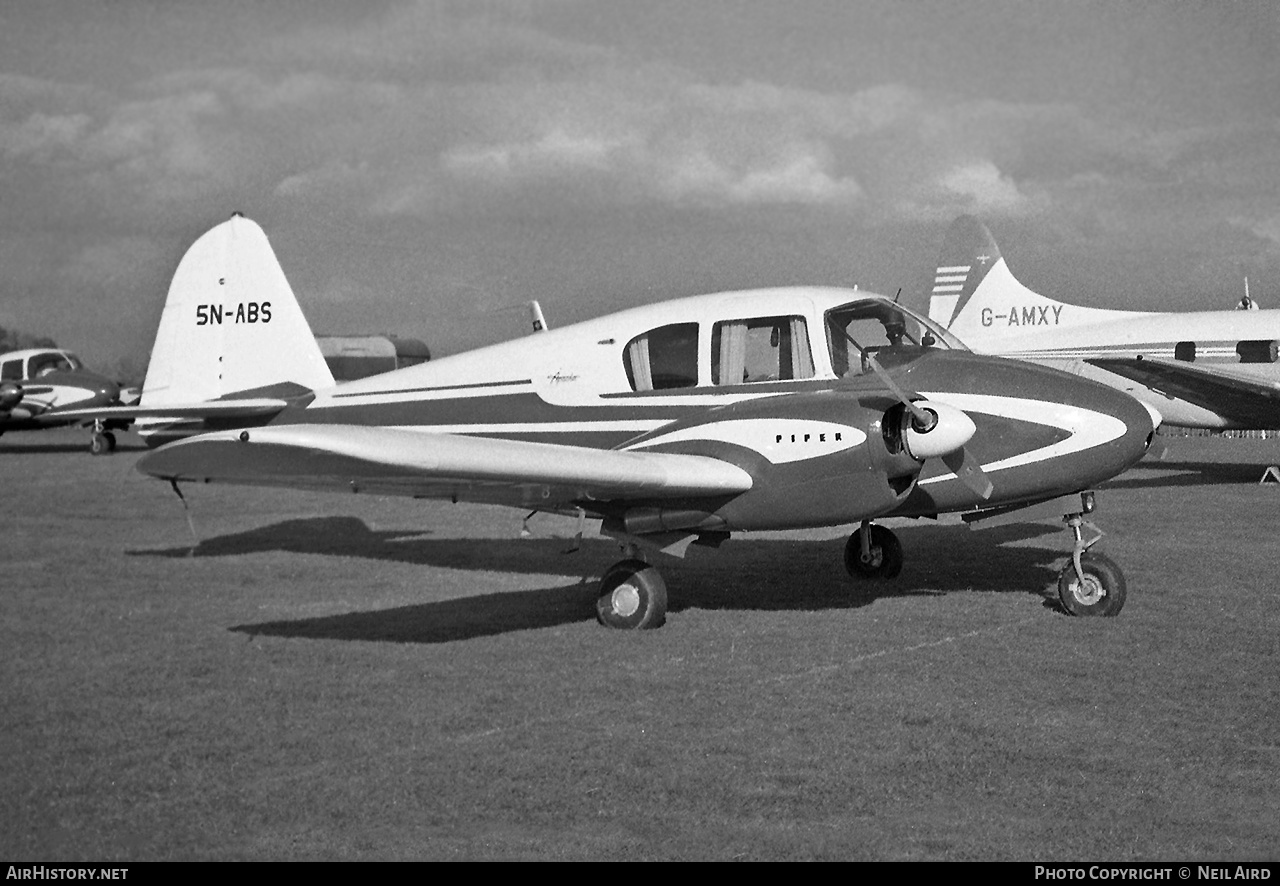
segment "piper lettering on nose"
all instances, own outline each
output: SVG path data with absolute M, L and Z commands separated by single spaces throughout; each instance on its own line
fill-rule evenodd
M 792 443 L 804 443 L 815 442 L 824 443 L 828 441 L 828 433 L 824 432 L 819 433 L 785 434 L 775 434 L 775 443 L 782 443 L 785 441 Z M 838 431 L 831 434 L 832 442 L 843 442 L 843 433 Z

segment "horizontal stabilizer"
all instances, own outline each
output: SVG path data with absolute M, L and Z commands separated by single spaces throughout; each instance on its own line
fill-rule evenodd
M 138 470 L 161 479 L 215 481 L 244 484 L 336 488 L 425 497 L 452 497 L 553 509 L 577 501 L 625 498 L 661 498 L 732 495 L 750 490 L 753 478 L 739 467 L 711 457 L 677 454 L 592 449 L 565 445 L 423 432 L 405 429 L 343 425 L 282 425 L 249 430 L 209 433 L 171 444 L 141 458 Z

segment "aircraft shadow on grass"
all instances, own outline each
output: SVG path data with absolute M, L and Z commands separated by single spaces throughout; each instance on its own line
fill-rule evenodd
M 337 516 L 291 520 L 202 541 L 194 547 L 129 551 L 130 555 L 180 558 L 234 556 L 273 552 L 360 558 L 441 568 L 546 575 L 582 573 L 582 581 L 532 590 L 492 593 L 382 610 L 236 626 L 232 629 L 251 635 L 425 643 L 445 642 L 594 620 L 595 584 L 588 579 L 601 573 L 618 556 L 615 541 L 585 537 L 578 553 L 565 556 L 570 538 L 433 538 L 414 530 L 373 530 L 357 517 Z M 842 570 L 843 540 L 791 540 L 739 538 L 727 542 L 717 551 L 695 548 L 683 563 L 665 571 L 671 613 L 689 609 L 724 610 L 813 611 L 855 608 L 873 603 Z M 1056 609 L 1056 575 L 1066 552 L 1059 548 L 1002 545 L 1062 532 L 1052 524 L 1014 524 L 973 533 L 957 527 L 923 526 L 900 530 L 908 560 L 899 579 L 876 586 L 880 596 L 936 596 L 952 591 L 1035 593 Z
M 0 455 L 13 456 L 31 454 L 70 454 L 85 455 L 88 447 L 84 440 L 69 440 L 65 442 L 45 442 L 31 443 L 24 440 L 15 440 L 11 445 L 7 441 L 7 435 L 0 443 Z M 147 451 L 148 447 L 144 443 L 119 440 L 115 453 L 140 452 Z
M 1172 488 L 1239 484 L 1256 485 L 1269 464 L 1254 461 L 1240 462 L 1197 461 L 1193 460 L 1171 461 L 1143 462 L 1116 478 L 1102 484 L 1101 489 L 1118 489 Z M 1280 463 L 1280 448 L 1278 448 L 1275 461 L 1270 463 Z

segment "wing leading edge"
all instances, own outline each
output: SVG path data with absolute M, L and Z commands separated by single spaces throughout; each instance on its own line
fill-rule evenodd
M 752 477 L 741 468 L 715 458 L 682 454 L 603 450 L 557 444 L 423 432 L 404 429 L 346 425 L 281 425 L 238 431 L 208 433 L 170 444 L 141 458 L 138 470 L 162 479 L 363 491 L 423 497 L 450 497 L 551 509 L 577 501 L 625 498 L 667 498 L 734 495 L 751 489 Z
M 1280 382 L 1220 367 L 1197 366 L 1189 363 L 1152 358 L 1096 358 L 1086 361 L 1102 369 L 1132 380 L 1224 416 L 1244 427 L 1280 427 Z

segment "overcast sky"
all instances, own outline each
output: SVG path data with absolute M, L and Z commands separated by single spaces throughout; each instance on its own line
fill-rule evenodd
M 150 0 L 6 0 L 0 14 L 0 325 L 51 336 L 104 369 L 122 356 L 146 356 L 172 272 L 191 241 L 238 209 L 264 226 L 316 332 L 389 332 L 423 338 L 438 355 L 523 333 L 524 315 L 499 310 L 537 297 L 553 327 L 627 306 L 696 292 L 790 283 L 858 285 L 891 294 L 925 285 L 950 220 L 975 213 L 993 230 L 1015 274 L 1043 295 L 1100 306 L 1156 310 L 1231 307 L 1246 277 L 1263 307 L 1280 307 L 1280 2 L 1002 2 L 628 0 L 493 2 Z

